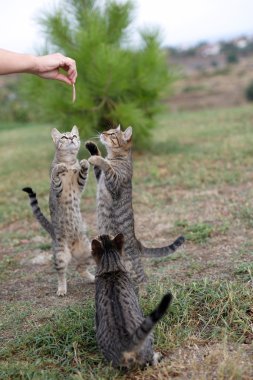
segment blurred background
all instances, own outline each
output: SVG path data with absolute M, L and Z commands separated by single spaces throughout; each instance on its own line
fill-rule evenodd
M 253 27 L 252 23 L 253 3 L 249 0 L 215 0 L 211 2 L 198 0 L 170 2 L 163 0 L 152 2 L 141 0 L 128 1 L 62 0 L 53 1 L 43 0 L 36 1 L 26 0 L 22 2 L 12 0 L 1 5 L 0 22 L 0 46 L 13 51 L 37 54 L 59 51 L 75 59 L 78 67 L 77 102 L 71 105 L 71 90 L 65 85 L 52 83 L 30 76 L 1 76 L 0 81 L 0 122 L 48 122 L 57 124 L 66 129 L 70 125 L 77 124 L 82 132 L 83 136 L 119 123 L 124 127 L 130 124 L 135 125 L 136 141 L 136 148 L 142 149 L 150 144 L 151 131 L 157 123 L 157 119 L 165 106 L 167 111 L 194 110 L 216 107 L 231 107 L 241 105 L 253 100 Z

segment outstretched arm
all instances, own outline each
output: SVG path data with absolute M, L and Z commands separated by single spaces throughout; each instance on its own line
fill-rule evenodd
M 77 76 L 76 62 L 74 60 L 59 53 L 51 54 L 43 56 L 37 56 L 26 54 L 21 54 L 2 49 L 0 49 L 0 74 L 25 73 L 29 73 L 34 74 L 46 79 L 53 79 L 57 80 L 62 81 L 70 85 L 74 84 L 76 80 Z M 63 73 L 58 70 L 62 69 L 67 73 Z

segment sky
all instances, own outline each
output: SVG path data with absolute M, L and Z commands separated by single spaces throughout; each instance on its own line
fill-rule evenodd
M 204 41 L 208 41 L 212 42 L 222 39 L 228 39 L 244 34 L 253 35 L 253 0 L 135 0 L 137 7 L 136 11 L 135 28 L 150 27 L 159 27 L 162 33 L 163 41 L 163 45 L 176 46 L 189 46 Z M 42 45 L 44 39 L 42 35 L 35 18 L 40 16 L 41 10 L 49 10 L 62 0 L 0 0 L 0 48 L 7 49 L 22 53 L 32 53 L 36 52 L 36 46 Z

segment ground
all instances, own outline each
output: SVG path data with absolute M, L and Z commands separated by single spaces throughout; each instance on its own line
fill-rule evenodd
M 252 301 L 253 279 L 253 208 L 252 167 L 253 159 L 252 106 L 246 105 L 237 108 L 164 114 L 154 132 L 152 146 L 149 152 L 134 154 L 133 202 L 135 213 L 136 234 L 146 246 L 161 246 L 172 241 L 181 234 L 186 235 L 186 243 L 174 254 L 164 259 L 145 259 L 144 263 L 149 279 L 147 294 L 141 301 L 145 314 L 149 313 L 167 290 L 171 290 L 174 298 L 171 310 L 155 330 L 155 348 L 164 354 L 164 359 L 157 367 L 124 375 L 105 364 L 96 347 L 94 332 L 94 285 L 86 285 L 75 272 L 72 263 L 68 279 L 68 296 L 61 298 L 56 296 L 56 277 L 51 262 L 50 240 L 32 217 L 27 198 L 21 190 L 25 185 L 31 185 L 37 193 L 43 210 L 47 214 L 48 180 L 48 168 L 54 150 L 50 139 L 50 126 L 26 125 L 3 125 L 0 130 L 1 158 L 0 211 L 1 224 L 0 273 L 1 288 L 0 331 L 1 340 L 0 379 L 7 379 L 178 379 L 249 379 L 253 377 L 253 305 Z M 89 237 L 96 236 L 95 203 L 95 182 L 91 170 L 88 185 L 82 200 L 82 212 L 88 226 Z M 88 157 L 83 148 L 80 155 Z

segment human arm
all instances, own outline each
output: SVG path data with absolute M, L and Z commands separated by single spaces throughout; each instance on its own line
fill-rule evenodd
M 34 74 L 46 79 L 53 79 L 62 81 L 70 85 L 74 84 L 76 80 L 77 75 L 76 64 L 74 60 L 59 53 L 57 53 L 41 56 L 36 56 L 27 54 L 23 54 L 17 53 L 2 49 L 0 49 L 0 74 L 25 73 L 29 73 Z M 67 73 L 65 74 L 58 70 L 62 69 Z

